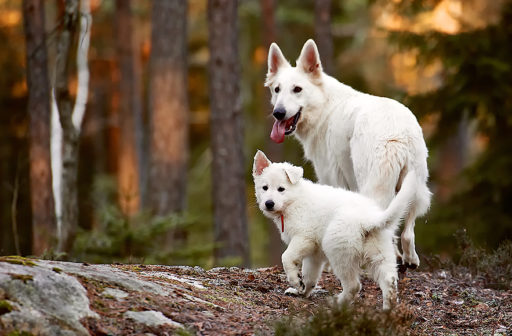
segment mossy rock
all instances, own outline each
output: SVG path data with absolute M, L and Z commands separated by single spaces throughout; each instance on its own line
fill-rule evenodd
M 0 315 L 6 314 L 12 311 L 13 309 L 12 305 L 7 301 L 5 300 L 0 300 Z
M 53 267 L 52 270 L 55 272 L 60 274 L 62 271 L 63 270 L 57 267 Z
M 14 279 L 24 281 L 22 282 L 27 283 L 27 281 L 32 281 L 33 279 L 33 275 L 27 274 L 21 274 L 9 273 L 10 277 Z
M 32 267 L 37 265 L 32 259 L 19 256 L 3 256 L 1 257 L 0 258 L 0 262 L 4 262 L 8 263 L 21 265 L 28 266 Z

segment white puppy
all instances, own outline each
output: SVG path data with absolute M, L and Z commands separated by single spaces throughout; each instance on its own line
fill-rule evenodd
M 288 246 L 282 257 L 283 266 L 292 289 L 288 289 L 286 293 L 297 293 L 309 296 L 319 279 L 324 263 L 328 261 L 343 287 L 343 291 L 338 297 L 338 303 L 350 303 L 361 289 L 360 278 L 362 267 L 366 268 L 370 275 L 379 285 L 383 293 L 383 308 L 387 310 L 396 298 L 397 271 L 395 254 L 392 240 L 396 224 L 408 209 L 416 193 L 416 176 L 412 170 L 405 177 L 400 191 L 385 210 L 371 199 L 360 194 L 329 186 L 317 184 L 303 178 L 303 169 L 288 163 L 271 163 L 262 152 L 258 151 L 254 157 L 253 173 L 257 203 L 264 215 L 272 219 L 281 233 L 281 238 Z M 302 263 L 302 276 L 299 268 Z
M 370 95 L 355 90 L 323 72 L 317 48 L 313 40 L 307 40 L 297 61 L 297 67 L 292 67 L 284 57 L 276 43 L 271 45 L 268 57 L 268 69 L 266 85 L 270 88 L 272 94 L 273 114 L 276 120 L 270 136 L 277 143 L 284 141 L 285 135 L 294 134 L 303 146 L 305 156 L 313 164 L 319 183 L 340 187 L 361 193 L 373 199 L 383 208 L 387 207 L 401 186 L 403 179 L 408 172 L 414 170 L 418 181 L 416 193 L 405 219 L 405 227 L 402 234 L 403 263 L 412 268 L 419 266 L 419 259 L 415 249 L 414 225 L 416 217 L 425 214 L 430 204 L 431 194 L 426 184 L 428 178 L 427 161 L 427 150 L 421 129 L 415 117 L 408 108 L 394 100 Z

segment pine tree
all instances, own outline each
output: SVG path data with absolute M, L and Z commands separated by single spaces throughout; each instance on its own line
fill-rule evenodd
M 512 19 L 512 0 L 506 0 L 501 10 L 501 18 L 498 22 L 479 29 L 465 30 L 455 34 L 449 34 L 433 31 L 423 33 L 395 32 L 390 34 L 391 41 L 398 44 L 402 49 L 417 50 L 419 64 L 425 65 L 434 60 L 441 60 L 444 69 L 442 84 L 437 90 L 410 97 L 406 103 L 420 117 L 435 112 L 441 112 L 436 131 L 429 145 L 434 150 L 453 134 L 465 118 L 476 123 L 478 133 L 488 140 L 485 149 L 471 166 L 464 171 L 459 189 L 447 204 L 434 208 L 430 220 L 437 226 L 448 226 L 453 228 L 453 224 L 468 227 L 468 232 L 494 248 L 501 240 L 512 238 L 512 180 L 510 173 L 512 169 L 512 100 Z M 409 7 L 401 8 L 413 12 L 422 5 L 420 1 L 411 1 Z

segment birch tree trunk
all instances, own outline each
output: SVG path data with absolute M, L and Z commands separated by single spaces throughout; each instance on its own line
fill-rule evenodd
M 244 173 L 243 132 L 239 77 L 238 40 L 237 1 L 225 0 L 208 0 L 208 7 L 209 49 L 210 53 L 209 68 L 211 141 L 213 161 L 212 166 L 214 217 L 214 231 L 215 241 L 219 246 L 215 252 L 217 262 L 233 258 L 241 258 L 242 265 L 249 266 L 249 245 L 247 227 L 245 183 Z
M 58 251 L 69 251 L 72 246 L 78 225 L 78 195 L 77 180 L 79 139 L 81 126 L 85 110 L 88 94 L 89 72 L 87 64 L 87 56 L 89 44 L 91 21 L 89 0 L 81 0 L 80 5 L 80 14 L 78 8 L 78 0 L 65 0 L 64 12 L 57 43 L 57 51 L 55 71 L 54 107 L 58 112 L 59 120 L 62 133 L 61 167 L 57 162 L 55 171 L 61 169 L 60 180 L 60 210 L 61 210 L 58 233 L 59 238 Z M 73 105 L 69 90 L 69 69 L 71 61 L 70 55 L 71 47 L 75 45 L 78 41 L 77 61 L 78 75 L 78 83 L 76 101 Z M 75 42 L 78 24 L 80 29 L 79 40 Z
M 331 0 L 315 0 L 315 39 L 318 47 L 323 68 L 326 73 L 332 75 L 334 70 L 333 65 L 333 44 L 331 26 Z
M 30 143 L 30 185 L 32 216 L 32 253 L 38 255 L 55 248 L 57 239 L 57 232 L 52 191 L 51 158 L 50 151 L 50 91 L 47 64 L 47 51 L 45 39 L 44 5 L 42 0 L 23 0 L 23 12 L 26 43 L 27 79 L 29 97 L 28 104 Z
M 277 33 L 275 18 L 276 0 L 260 0 L 262 11 L 263 27 L 263 40 L 265 48 L 268 50 L 272 42 L 277 42 Z M 269 222 L 267 226 L 268 231 L 269 259 L 270 265 L 281 265 L 281 257 L 283 250 L 283 244 L 279 232 L 275 230 L 273 222 L 270 220 L 266 220 Z M 276 144 L 267 135 L 265 145 L 265 151 L 273 161 L 279 162 L 284 159 L 284 155 L 283 151 L 284 147 L 282 144 Z M 266 118 L 271 113 L 272 107 L 270 103 L 270 94 L 269 90 L 264 90 L 264 102 L 263 103 L 265 107 L 263 111 L 267 125 L 266 130 L 272 130 L 273 118 Z
M 138 83 L 139 77 L 136 71 L 136 45 L 134 37 L 132 12 L 131 7 L 132 1 L 128 0 L 116 0 L 116 32 L 117 48 L 119 63 L 119 117 L 120 139 L 118 174 L 118 198 L 121 209 L 125 215 L 134 215 L 140 208 L 140 188 L 137 134 L 140 132 L 136 129 L 141 127 L 141 110 L 140 89 Z
M 188 126 L 187 67 L 186 55 L 187 43 L 187 1 L 181 0 L 153 0 L 152 23 L 149 94 L 150 138 L 150 162 L 148 199 L 150 207 L 156 215 L 167 215 L 174 212 L 184 211 L 186 199 L 186 175 L 188 155 Z

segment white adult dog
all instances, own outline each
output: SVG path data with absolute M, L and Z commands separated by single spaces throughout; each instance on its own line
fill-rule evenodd
M 302 144 L 306 158 L 312 162 L 318 179 L 320 183 L 356 191 L 373 199 L 383 208 L 387 207 L 400 189 L 404 178 L 408 171 L 414 170 L 417 178 L 417 192 L 405 220 L 405 225 L 401 237 L 403 255 L 402 260 L 405 265 L 414 269 L 421 263 L 415 249 L 414 225 L 416 217 L 425 214 L 430 205 L 431 194 L 426 184 L 428 178 L 427 159 L 428 153 L 421 129 L 415 117 L 408 108 L 396 101 L 359 92 L 323 72 L 318 51 L 313 40 L 308 40 L 304 45 L 295 67 L 291 66 L 275 43 L 271 45 L 268 57 L 268 69 L 266 85 L 270 88 L 272 95 L 271 101 L 274 107 L 273 115 L 276 119 L 270 137 L 277 143 L 284 141 L 285 135 L 294 134 Z
M 303 178 L 303 169 L 288 163 L 271 163 L 262 152 L 258 151 L 254 157 L 253 173 L 256 197 L 260 210 L 275 223 L 281 233 L 281 238 L 288 246 L 282 257 L 283 266 L 291 287 L 287 292 L 309 296 L 316 285 L 322 271 L 324 263 L 328 260 L 335 274 L 341 282 L 343 289 L 337 300 L 340 304 L 350 303 L 361 289 L 360 276 L 363 266 L 379 285 L 383 294 L 383 309 L 388 309 L 396 299 L 397 279 L 396 257 L 393 245 L 393 238 L 396 225 L 407 210 L 415 196 L 417 179 L 413 169 L 405 176 L 401 189 L 384 211 L 374 200 L 360 194 L 339 188 L 317 184 Z M 302 277 L 299 269 L 302 264 Z

